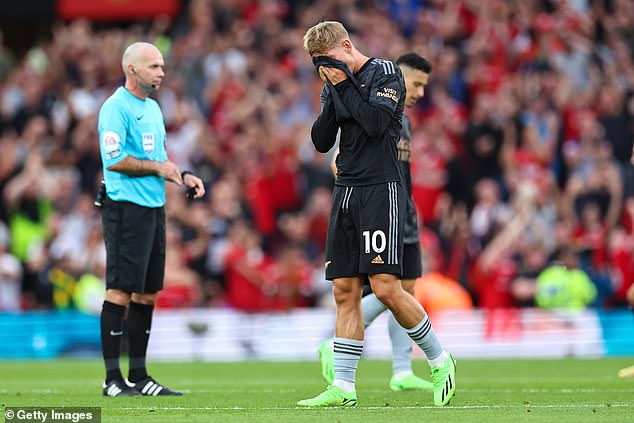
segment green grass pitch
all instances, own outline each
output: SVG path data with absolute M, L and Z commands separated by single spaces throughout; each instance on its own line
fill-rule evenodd
M 101 392 L 103 367 L 99 360 L 69 359 L 50 361 L 0 361 L 0 405 L 13 407 L 88 406 L 102 408 L 102 421 L 107 422 L 295 422 L 399 422 L 576 422 L 634 422 L 634 379 L 620 379 L 615 376 L 619 368 L 634 364 L 634 357 L 607 359 L 521 360 L 458 360 L 457 395 L 446 408 L 432 407 L 432 393 L 389 391 L 388 383 L 391 372 L 390 362 L 361 360 L 357 375 L 357 391 L 359 404 L 356 408 L 314 409 L 296 408 L 297 400 L 317 395 L 325 388 L 318 362 L 282 363 L 256 362 L 234 363 L 150 363 L 151 374 L 170 387 L 183 390 L 186 395 L 179 397 L 103 398 Z M 428 366 L 423 362 L 415 361 L 415 371 L 420 375 L 428 375 Z

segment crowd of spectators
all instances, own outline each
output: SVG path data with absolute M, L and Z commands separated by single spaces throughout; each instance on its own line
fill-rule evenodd
M 87 292 L 97 294 L 106 269 L 99 210 L 92 203 L 102 177 L 96 123 L 100 105 L 122 81 L 120 54 L 131 41 L 148 40 L 164 51 L 167 75 L 157 97 L 166 118 L 168 156 L 182 168 L 191 170 L 204 180 L 209 195 L 193 203 L 176 187 L 168 183 L 168 239 L 165 289 L 159 297 L 159 307 L 216 307 L 228 305 L 245 311 L 280 310 L 329 304 L 331 287 L 323 278 L 323 253 L 333 178 L 328 167 L 332 156 L 316 153 L 310 141 L 310 128 L 319 111 L 320 81 L 301 44 L 305 30 L 320 20 L 341 20 L 362 52 L 372 56 L 393 59 L 411 49 L 429 58 L 434 68 L 424 100 L 408 113 L 412 122 L 412 172 L 414 198 L 424 225 L 421 229 L 425 269 L 457 281 L 479 307 L 545 306 L 619 306 L 634 277 L 634 170 L 630 162 L 634 135 L 634 3 L 629 0 L 190 0 L 177 19 L 160 17 L 148 22 L 96 30 L 88 20 L 53 24 L 50 36 L 19 57 L 0 43 L 0 310 L 85 308 Z

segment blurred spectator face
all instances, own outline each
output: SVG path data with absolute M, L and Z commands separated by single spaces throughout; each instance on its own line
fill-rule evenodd
M 599 108 L 602 114 L 612 115 L 619 114 L 623 100 L 623 91 L 617 87 L 612 85 L 604 86 L 600 89 L 599 99 Z
M 31 107 L 35 107 L 39 104 L 42 99 L 43 93 L 44 92 L 42 84 L 41 78 L 33 74 L 29 74 L 27 82 L 24 87 L 25 103 Z
M 485 179 L 478 182 L 476 186 L 476 193 L 479 203 L 492 205 L 498 203 L 499 199 L 499 190 L 496 183 L 489 179 Z
M 570 239 L 572 235 L 572 226 L 571 222 L 565 219 L 559 219 L 555 224 L 554 233 L 556 246 L 563 246 L 568 245 Z
M 213 24 L 213 9 L 209 0 L 193 0 L 190 5 L 189 19 L 192 26 L 192 30 L 196 30 L 202 32 L 204 32 L 212 28 Z
M 308 209 L 311 214 L 323 214 L 327 216 L 329 215 L 329 211 L 331 204 L 331 190 L 322 187 L 317 189 L 312 192 L 309 201 Z
M 545 112 L 547 108 L 546 102 L 544 97 L 540 96 L 538 96 L 532 101 L 531 101 L 529 106 L 531 111 L 537 115 L 539 115 Z
M 473 113 L 479 117 L 480 116 L 484 117 L 488 117 L 493 109 L 494 103 L 493 98 L 490 94 L 486 93 L 480 93 L 477 97 L 475 104 L 475 107 Z
M 295 245 L 290 244 L 282 251 L 279 257 L 279 263 L 283 266 L 287 268 L 291 268 L 305 263 L 307 259 L 305 252 L 299 247 Z
M 545 96 L 549 96 L 556 92 L 557 87 L 560 83 L 560 78 L 564 78 L 557 73 L 552 71 L 546 71 L 541 74 L 540 80 L 542 89 L 544 96 L 540 96 L 540 98 L 545 98 Z
M 562 253 L 561 257 L 561 261 L 564 266 L 571 269 L 573 268 L 577 268 L 579 264 L 579 257 L 573 251 L 569 250 L 566 250 Z
M 23 132 L 24 138 L 35 142 L 41 141 L 46 135 L 48 130 L 48 124 L 46 118 L 40 115 L 36 115 L 28 121 Z
M 586 110 L 579 113 L 577 117 L 577 124 L 579 127 L 580 133 L 582 138 L 589 138 L 591 139 L 599 137 L 601 133 L 601 129 L 594 113 Z
M 589 202 L 584 205 L 582 212 L 582 218 L 584 225 L 589 226 L 601 221 L 601 212 L 600 208 L 598 204 L 594 202 Z
M 249 231 L 250 230 L 247 224 L 241 220 L 236 221 L 231 227 L 229 231 L 229 238 L 232 243 L 238 245 L 242 245 L 244 244 Z
M 547 256 L 543 246 L 539 245 L 529 245 L 529 248 L 527 248 L 523 255 L 525 268 L 529 271 L 540 271 L 546 266 L 547 262 Z
M 245 241 L 245 246 L 254 259 L 258 259 L 261 254 L 261 238 L 258 232 L 254 231 L 255 230 L 250 230 L 247 234 Z
M 483 157 L 490 156 L 494 151 L 496 144 L 495 138 L 489 134 L 485 134 L 476 138 L 474 148 L 475 152 L 478 156 Z
M 606 141 L 601 141 L 596 143 L 594 147 L 594 155 L 597 162 L 601 164 L 605 164 L 611 162 L 613 155 L 613 151 L 610 143 Z
M 288 214 L 281 217 L 279 225 L 282 232 L 288 240 L 300 242 L 307 240 L 309 230 L 308 219 L 304 214 L 298 213 L 296 214 Z
M 455 70 L 457 66 L 458 62 L 458 56 L 456 50 L 453 48 L 444 48 L 440 54 L 436 66 L 437 64 L 434 74 L 438 76 L 438 78 L 443 80 L 448 78 Z
M 238 195 L 240 191 L 235 188 L 229 181 L 223 179 L 214 184 L 212 188 L 210 197 L 214 211 L 219 217 L 231 219 L 240 215 L 241 211 Z

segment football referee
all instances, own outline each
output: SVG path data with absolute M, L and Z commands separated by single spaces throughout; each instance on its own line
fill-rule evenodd
M 125 85 L 117 89 L 104 103 L 99 113 L 98 130 L 106 193 L 103 203 L 102 219 L 107 256 L 106 295 L 101 314 L 101 330 L 102 350 L 106 369 L 103 396 L 182 395 L 159 383 L 148 375 L 145 362 L 154 305 L 158 293 L 163 287 L 165 260 L 165 180 L 188 188 L 192 198 L 201 198 L 206 192 L 200 178 L 187 171 L 183 172 L 168 159 L 166 149 L 166 132 L 161 110 L 157 102 L 148 96 L 158 90 L 164 77 L 164 60 L 160 51 L 153 44 L 138 42 L 127 47 L 122 58 L 122 65 L 125 76 Z M 128 381 L 124 380 L 119 367 L 119 361 L 124 318 L 127 309 L 129 365 Z

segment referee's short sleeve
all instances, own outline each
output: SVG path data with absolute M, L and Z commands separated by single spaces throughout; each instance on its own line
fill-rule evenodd
M 126 149 L 127 135 L 127 118 L 124 110 L 124 106 L 108 100 L 102 107 L 99 114 L 99 120 L 98 124 L 101 159 L 106 169 L 127 157 Z

